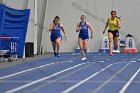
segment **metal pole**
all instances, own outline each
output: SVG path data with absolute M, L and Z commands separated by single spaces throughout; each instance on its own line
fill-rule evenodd
M 45 16 L 47 12 L 48 4 L 48 0 L 45 1 L 46 0 L 44 0 L 44 4 L 45 5 L 43 5 L 45 9 L 43 10 L 44 12 L 42 14 L 43 19 L 41 20 L 43 20 L 42 27 L 43 27 L 42 31 L 40 31 L 41 34 L 39 38 L 38 48 L 38 52 L 41 53 L 45 52 L 43 50 L 42 40 L 43 38 L 42 39 L 43 35 L 44 27 L 45 20 Z
M 24 0 L 23 9 L 27 9 L 28 7 L 28 0 Z
M 0 4 L 4 4 L 4 0 L 0 0 Z
M 37 54 L 37 29 L 38 31 L 37 23 L 37 19 L 38 15 L 37 10 L 38 6 L 37 8 L 37 0 L 34 0 L 34 54 Z

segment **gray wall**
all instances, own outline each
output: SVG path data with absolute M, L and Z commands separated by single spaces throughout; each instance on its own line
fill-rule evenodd
M 31 12 L 29 24 L 27 35 L 26 42 L 34 42 L 34 54 L 36 54 L 40 52 L 41 41 L 42 39 L 42 34 L 44 26 L 44 21 L 46 8 L 47 0 L 37 0 L 37 10 L 35 10 L 35 0 L 29 0 L 28 3 L 28 8 L 31 9 Z M 37 11 L 37 15 L 36 16 L 37 16 L 37 20 L 35 21 L 35 11 Z M 35 29 L 35 25 L 36 23 L 36 27 Z M 34 30 L 37 29 L 37 31 Z
M 3 3 L 3 0 L 0 0 L 0 3 Z
M 140 7 L 139 5 L 140 1 L 138 0 L 115 0 L 115 4 L 114 5 L 116 9 L 117 10 L 118 10 L 120 17 L 121 15 L 122 21 L 122 30 L 127 33 L 129 33 L 133 35 L 134 35 L 135 39 L 136 47 L 139 52 L 140 52 L 140 34 L 139 30 L 140 22 L 140 15 L 139 10 L 140 12 Z
M 29 22 L 27 33 L 26 40 L 26 42 L 34 42 L 34 23 L 35 25 L 34 16 L 34 0 L 28 0 L 28 8 L 31 9 L 30 17 Z
M 44 23 L 45 15 L 46 8 L 47 4 L 47 0 L 38 0 L 38 12 L 37 10 L 38 16 L 38 20 L 37 25 L 38 23 L 38 28 L 37 39 L 38 37 L 37 44 L 37 49 L 38 53 L 40 53 L 41 41 L 42 41 L 43 27 L 45 29 Z
M 10 7 L 18 9 L 22 9 L 26 7 L 25 6 L 24 4 L 26 0 L 3 0 L 4 4 Z
M 42 46 L 44 51 L 51 52 L 52 52 L 52 48 L 50 40 L 50 33 L 48 30 L 49 24 L 52 23 L 53 18 L 57 15 L 59 15 L 61 19 L 61 21 L 65 28 L 66 33 L 68 38 L 67 41 L 63 40 L 61 44 L 61 52 L 72 52 L 77 46 L 77 38 L 78 34 L 75 32 L 76 24 L 80 21 L 80 17 L 82 14 L 86 15 L 87 19 L 91 24 L 94 29 L 94 38 L 91 40 L 89 40 L 89 48 L 91 52 L 96 51 L 98 51 L 100 47 L 102 39 L 102 37 L 107 35 L 108 34 L 102 35 L 102 32 L 104 28 L 106 19 L 111 16 L 110 15 L 110 11 L 113 9 L 117 11 L 119 17 L 120 15 L 122 20 L 121 19 L 122 26 L 121 30 L 123 31 L 124 35 L 121 34 L 120 37 L 121 39 L 125 39 L 125 34 L 129 33 L 134 35 L 136 39 L 136 47 L 140 52 L 140 40 L 139 33 L 140 17 L 139 19 L 140 14 L 139 12 L 140 8 L 139 5 L 140 1 L 138 0 L 37 0 L 37 21 L 36 23 L 34 19 L 35 13 L 34 4 L 34 0 L 4 0 L 4 2 L 7 6 L 19 9 L 24 9 L 27 7 L 32 10 L 31 11 L 31 12 L 29 24 L 27 34 L 26 42 L 34 42 L 36 46 L 34 50 L 36 55 L 38 51 L 39 53 L 40 51 L 40 45 Z M 37 24 L 37 32 L 35 32 L 35 30 L 34 25 Z M 1 3 L 3 1 L 1 0 L 0 0 Z
M 48 27 L 49 27 L 49 25 L 52 21 L 55 16 L 58 15 L 60 16 L 62 24 L 65 26 L 65 30 L 67 34 L 68 38 L 67 41 L 62 41 L 61 48 L 61 52 L 69 52 L 74 51 L 74 50 L 77 46 L 77 35 L 78 35 L 75 31 L 76 24 L 80 21 L 80 15 L 84 14 L 87 18 L 87 21 L 89 21 L 94 29 L 94 38 L 91 40 L 89 40 L 89 48 L 91 52 L 100 50 L 99 49 L 101 44 L 102 37 L 108 35 L 102 35 L 102 32 L 104 28 L 106 19 L 109 17 L 110 17 L 110 11 L 113 9 L 117 11 L 118 12 L 118 16 L 121 16 L 122 21 L 122 26 L 121 30 L 122 30 L 124 34 L 120 35 L 120 39 L 125 39 L 125 35 L 128 33 L 132 34 L 135 36 L 136 40 L 136 46 L 139 51 L 140 51 L 140 41 L 139 32 L 138 28 L 140 24 L 140 17 L 139 19 L 140 14 L 138 11 L 140 10 L 139 5 L 140 1 L 138 0 L 48 0 L 48 6 L 46 11 L 45 22 L 45 26 Z M 42 45 L 43 43 L 43 50 L 45 51 L 52 52 L 52 49 L 50 39 L 50 34 L 47 29 L 44 29 L 43 34 Z

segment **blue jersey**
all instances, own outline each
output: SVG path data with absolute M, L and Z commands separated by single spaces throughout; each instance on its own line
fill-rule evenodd
M 79 38 L 84 39 L 82 40 L 89 39 L 88 31 L 88 27 L 86 22 L 82 25 L 81 21 L 79 26 L 81 29 L 80 28 Z
M 53 30 L 52 28 L 51 35 L 56 35 L 60 34 L 61 29 L 60 24 L 57 25 L 55 25 Z
M 61 28 L 60 24 L 57 25 L 56 24 L 53 30 L 52 28 L 51 35 L 50 37 L 52 42 L 55 42 L 56 39 L 60 37 L 61 37 L 61 32 L 60 34 Z

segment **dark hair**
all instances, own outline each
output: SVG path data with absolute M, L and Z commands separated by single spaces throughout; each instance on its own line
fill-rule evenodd
M 111 14 L 115 13 L 116 15 L 116 11 L 112 10 L 111 13 Z
M 116 16 L 116 19 L 117 17 L 120 21 L 121 19 L 121 15 L 120 17 Z
M 81 15 L 81 17 L 79 18 L 85 17 L 86 19 L 86 16 L 85 15 Z
M 59 16 L 55 16 L 54 20 L 53 21 L 54 25 L 55 23 L 55 19 L 59 19 L 60 20 Z

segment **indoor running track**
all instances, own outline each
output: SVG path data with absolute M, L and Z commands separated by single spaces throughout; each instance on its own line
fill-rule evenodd
M 12 67 L 1 69 L 0 70 L 0 93 L 140 93 L 140 54 L 114 54 L 111 58 L 108 54 L 92 53 L 86 54 L 87 58 L 87 60 L 83 61 L 81 61 L 81 54 L 70 53 L 68 54 L 62 54 L 60 58 L 55 57 L 47 58 L 42 59 L 28 62 L 24 62 L 21 64 Z

